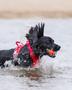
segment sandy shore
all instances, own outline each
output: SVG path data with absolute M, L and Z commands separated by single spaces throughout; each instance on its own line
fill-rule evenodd
M 52 17 L 57 18 L 67 18 L 72 17 L 72 0 L 0 0 L 0 18 L 23 18 L 36 16 L 43 17 L 48 17 L 51 18 L 49 17 L 54 18 Z
M 42 11 L 32 12 L 28 11 L 24 12 L 16 12 L 6 11 L 8 12 L 4 11 L 6 12 L 2 11 L 4 12 L 0 12 L 0 18 L 26 18 L 35 17 L 39 17 L 52 18 L 68 18 L 72 17 L 72 12 L 64 12 L 60 11 L 62 12 L 58 11 Z

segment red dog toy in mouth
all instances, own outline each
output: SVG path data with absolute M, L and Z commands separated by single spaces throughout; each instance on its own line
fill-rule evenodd
M 52 48 L 51 50 L 47 49 L 48 54 L 51 56 L 55 56 L 55 52 Z

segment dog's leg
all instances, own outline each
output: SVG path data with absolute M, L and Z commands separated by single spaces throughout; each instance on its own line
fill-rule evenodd
M 13 57 L 1 57 L 0 60 L 0 67 L 2 68 L 6 66 L 4 65 L 6 61 L 10 61 L 13 60 Z
M 0 60 L 0 65 L 2 69 L 4 66 L 4 64 L 6 60 L 7 59 L 3 58 L 1 59 Z

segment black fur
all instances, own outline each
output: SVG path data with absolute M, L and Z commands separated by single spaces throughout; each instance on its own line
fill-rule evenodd
M 9 49 L 11 50 L 0 50 L 0 66 L 3 66 L 6 60 L 9 61 L 7 60 L 12 60 L 13 59 L 13 55 L 14 49 Z
M 26 34 L 26 38 L 30 41 L 30 44 L 33 49 L 34 53 L 41 58 L 43 55 L 47 55 L 51 57 L 55 57 L 56 56 L 52 56 L 47 53 L 47 49 L 52 49 L 56 52 L 60 50 L 60 46 L 54 43 L 54 40 L 50 37 L 44 36 L 44 28 L 45 24 L 42 23 L 35 26 L 36 27 L 31 27 L 28 34 Z M 0 66 L 4 65 L 5 61 L 8 60 L 12 60 L 16 66 L 17 65 L 18 65 L 25 67 L 33 65 L 32 64 L 32 60 L 31 60 L 29 51 L 27 45 L 23 45 L 25 46 L 21 49 L 19 54 L 17 58 L 19 58 L 19 62 L 20 60 L 19 64 L 17 63 L 18 62 L 13 60 L 14 59 L 13 56 L 14 49 L 6 50 L 0 50 Z M 27 62 L 24 62 L 25 61 Z
M 38 55 L 42 57 L 44 55 L 49 55 L 49 56 L 54 58 L 56 56 L 50 56 L 47 52 L 46 50 L 49 49 L 50 50 L 54 50 L 55 52 L 59 51 L 61 47 L 59 45 L 55 44 L 53 39 L 50 37 L 44 36 L 40 38 L 36 43 L 37 48 L 35 49 L 39 52 L 36 53 L 40 54 Z

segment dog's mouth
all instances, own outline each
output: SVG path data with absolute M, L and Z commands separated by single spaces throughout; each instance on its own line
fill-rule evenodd
M 57 52 L 52 49 L 46 49 L 47 54 L 51 57 L 53 58 L 56 57 Z

